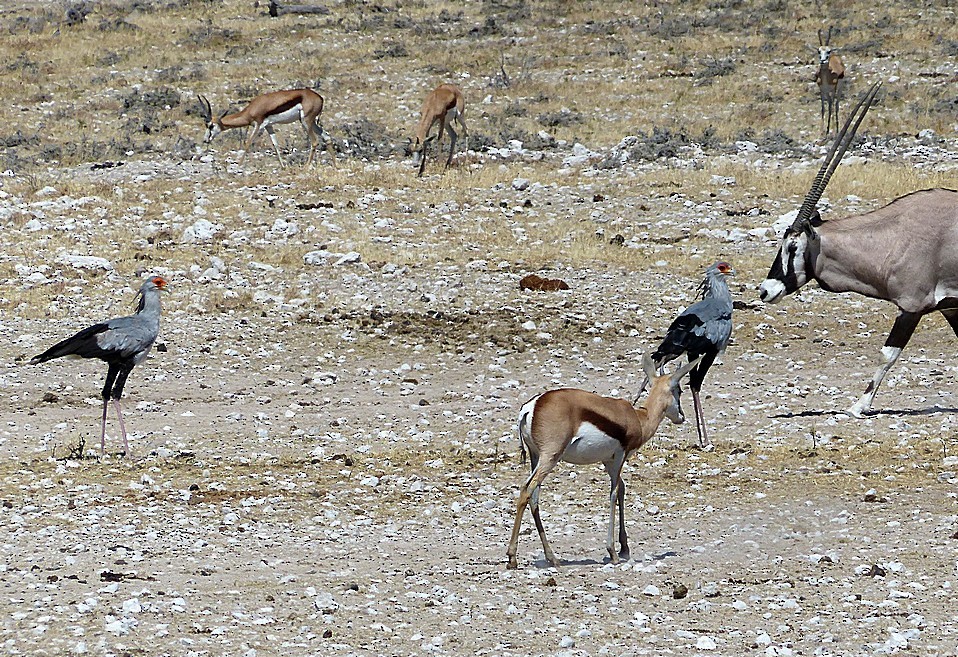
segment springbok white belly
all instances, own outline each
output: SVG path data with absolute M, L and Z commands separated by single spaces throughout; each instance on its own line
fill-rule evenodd
M 263 121 L 264 125 L 277 124 L 285 124 L 294 122 L 299 120 L 302 115 L 302 104 L 298 104 L 280 113 L 273 114 L 267 117 Z
M 582 465 L 609 461 L 613 459 L 615 455 L 621 452 L 622 446 L 618 441 L 601 431 L 593 425 L 588 423 L 582 423 L 576 435 L 563 453 L 562 460 L 569 463 Z

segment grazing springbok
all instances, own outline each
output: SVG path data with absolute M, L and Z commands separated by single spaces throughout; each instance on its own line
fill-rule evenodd
M 611 481 L 610 504 L 610 519 L 606 547 L 613 564 L 630 555 L 624 519 L 625 485 L 621 477 L 622 468 L 629 455 L 650 440 L 665 416 L 678 425 L 685 421 L 680 402 L 680 381 L 702 358 L 677 369 L 673 373 L 657 376 L 655 365 L 647 353 L 643 361 L 643 371 L 652 381 L 651 388 L 643 406 L 635 408 L 625 400 L 606 397 L 578 389 L 560 389 L 548 391 L 535 397 L 523 405 L 520 411 L 518 427 L 523 457 L 528 448 L 532 473 L 520 491 L 513 529 L 507 552 L 509 569 L 516 569 L 519 530 L 525 509 L 531 503 L 531 512 L 544 549 L 545 558 L 556 568 L 560 565 L 547 540 L 539 512 L 539 486 L 560 460 L 577 465 L 603 463 Z M 614 535 L 616 503 L 619 508 L 619 533 L 620 553 L 615 552 Z
M 832 116 L 837 130 L 839 123 L 839 109 L 840 87 L 845 74 L 845 67 L 840 57 L 830 45 L 830 39 L 832 31 L 831 26 L 823 39 L 821 28 L 818 30 L 819 46 L 818 50 L 819 60 L 819 67 L 815 79 L 820 91 L 822 124 L 826 135 L 831 134 Z
M 242 111 L 231 113 L 223 112 L 218 119 L 214 119 L 210 102 L 202 95 L 197 96 L 208 128 L 203 142 L 209 143 L 220 133 L 229 129 L 252 126 L 245 143 L 243 159 L 247 156 L 255 140 L 263 130 L 267 133 L 273 145 L 281 166 L 285 166 L 273 126 L 299 121 L 306 131 L 310 147 L 309 157 L 305 166 L 309 166 L 313 161 L 318 143 L 323 140 L 335 164 L 335 155 L 332 150 L 330 140 L 319 122 L 324 103 L 322 96 L 309 89 L 293 89 L 268 93 L 255 97 Z
M 857 418 L 869 411 L 881 382 L 908 343 L 922 316 L 939 310 L 958 335 L 958 219 L 958 191 L 943 189 L 931 189 L 914 192 L 898 198 L 882 208 L 860 215 L 823 222 L 815 209 L 826 185 L 873 100 L 880 84 L 876 83 L 859 103 L 838 136 L 791 226 L 786 230 L 779 250 L 765 281 L 759 286 L 760 298 L 767 303 L 776 303 L 814 278 L 823 290 L 831 292 L 854 292 L 868 297 L 890 301 L 898 307 L 899 313 L 881 351 L 883 360 L 861 398 L 847 411 Z M 846 134 L 853 119 L 854 125 L 850 133 Z
M 428 94 L 421 109 L 421 115 L 411 147 L 413 155 L 413 166 L 418 167 L 418 177 L 423 175 L 426 159 L 425 152 L 426 146 L 438 136 L 438 145 L 437 152 L 442 153 L 443 133 L 448 132 L 451 142 L 446 167 L 450 166 L 455 150 L 458 134 L 452 127 L 453 120 L 458 123 L 466 140 L 466 147 L 468 151 L 468 136 L 464 118 L 464 97 L 461 90 L 454 84 L 442 84 Z M 430 129 L 438 123 L 439 125 L 437 135 L 429 136 Z

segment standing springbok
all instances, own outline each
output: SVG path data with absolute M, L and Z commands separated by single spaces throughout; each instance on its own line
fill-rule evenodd
M 293 89 L 268 93 L 255 97 L 242 111 L 231 113 L 223 112 L 218 119 L 214 119 L 210 103 L 203 95 L 198 96 L 207 128 L 204 142 L 209 143 L 220 133 L 229 129 L 252 126 L 245 143 L 243 159 L 247 156 L 256 138 L 263 130 L 268 134 L 280 163 L 281 167 L 285 166 L 273 126 L 299 121 L 306 131 L 310 147 L 309 157 L 305 167 L 313 162 L 316 149 L 320 141 L 324 141 L 335 164 L 335 157 L 328 138 L 319 121 L 324 103 L 322 96 L 309 89 Z
M 791 226 L 786 230 L 779 250 L 765 281 L 759 286 L 760 298 L 767 303 L 775 303 L 799 289 L 810 279 L 816 280 L 822 289 L 831 292 L 854 292 L 868 297 L 890 301 L 898 307 L 899 313 L 881 351 L 883 360 L 861 398 L 847 412 L 859 418 L 870 409 L 880 384 L 907 344 L 923 315 L 939 310 L 958 335 L 958 219 L 958 191 L 943 189 L 931 189 L 914 192 L 898 198 L 882 208 L 864 214 L 826 222 L 822 221 L 815 207 L 876 94 L 881 83 L 876 83 L 859 103 L 838 136 Z
M 521 407 L 518 428 L 523 456 L 528 448 L 532 473 L 520 491 L 514 524 L 507 552 L 508 568 L 515 569 L 519 532 L 525 509 L 531 503 L 531 512 L 544 549 L 545 558 L 556 568 L 560 565 L 547 540 L 539 512 L 539 486 L 560 460 L 577 465 L 603 463 L 611 481 L 609 526 L 606 547 L 613 564 L 630 555 L 624 519 L 625 485 L 621 477 L 622 468 L 629 455 L 650 440 L 665 416 L 678 425 L 685 421 L 680 402 L 680 381 L 701 359 L 689 363 L 670 374 L 657 376 L 655 365 L 647 353 L 643 361 L 643 371 L 652 381 L 651 389 L 643 405 L 636 409 L 625 400 L 606 397 L 578 389 L 558 389 L 539 394 Z M 614 535 L 616 503 L 619 508 L 619 533 L 620 553 L 615 552 Z
M 839 109 L 840 87 L 845 74 L 845 67 L 840 57 L 830 45 L 832 28 L 830 27 L 826 36 L 823 38 L 821 29 L 818 30 L 819 46 L 818 50 L 819 60 L 819 67 L 815 79 L 820 91 L 822 124 L 827 136 L 831 133 L 832 118 L 834 115 L 836 130 L 839 124 Z
M 464 118 L 464 96 L 458 86 L 451 84 L 442 84 L 428 94 L 421 109 L 421 115 L 411 147 L 413 155 L 413 166 L 418 167 L 418 177 L 423 175 L 426 159 L 425 152 L 426 146 L 438 136 L 438 153 L 442 153 L 443 133 L 448 132 L 451 142 L 446 167 L 450 165 L 455 151 L 458 135 L 452 126 L 453 121 L 458 123 L 466 140 L 466 147 L 468 151 L 468 136 Z M 438 123 L 437 135 L 430 137 L 429 132 Z

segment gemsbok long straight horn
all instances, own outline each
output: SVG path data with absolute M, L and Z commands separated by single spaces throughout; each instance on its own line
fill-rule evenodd
M 869 108 L 873 103 L 881 83 L 877 82 L 871 87 L 847 119 L 816 177 L 793 223 L 785 232 L 779 250 L 766 278 L 759 287 L 760 298 L 767 303 L 776 303 L 814 279 L 826 292 L 851 292 L 895 303 L 899 312 L 881 353 L 883 360 L 861 398 L 847 412 L 859 417 L 870 410 L 880 384 L 907 344 L 923 315 L 939 310 L 958 335 L 958 219 L 958 191 L 943 189 L 917 191 L 898 198 L 882 208 L 863 214 L 825 222 L 818 214 L 816 206 Z

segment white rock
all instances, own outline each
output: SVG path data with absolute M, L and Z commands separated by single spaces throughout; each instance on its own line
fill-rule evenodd
M 200 242 L 209 240 L 222 230 L 223 226 L 219 224 L 215 224 L 206 219 L 200 218 L 193 224 L 185 229 L 182 235 L 182 241 L 188 243 Z
M 299 231 L 299 227 L 297 223 L 293 222 L 288 222 L 281 218 L 277 218 L 269 231 L 269 233 L 275 236 L 284 236 L 288 237 L 297 234 Z
M 304 263 L 308 265 L 326 265 L 332 260 L 338 258 L 341 254 L 335 254 L 327 250 L 323 249 L 321 250 L 311 251 L 304 255 Z
M 56 262 L 71 266 L 77 269 L 102 269 L 106 271 L 112 271 L 114 267 L 111 262 L 103 258 L 92 256 L 86 256 L 71 254 L 62 254 L 56 258 Z
M 320 385 L 331 385 L 337 381 L 338 375 L 334 372 L 327 372 L 319 371 L 314 373 L 312 379 L 312 383 Z
M 321 591 L 316 593 L 315 597 L 313 601 L 315 608 L 324 613 L 332 613 L 338 609 L 340 605 L 335 599 L 333 595 L 327 591 Z
M 715 640 L 708 636 L 702 636 L 697 639 L 696 645 L 696 649 L 701 650 L 714 650 L 717 648 L 717 644 Z

